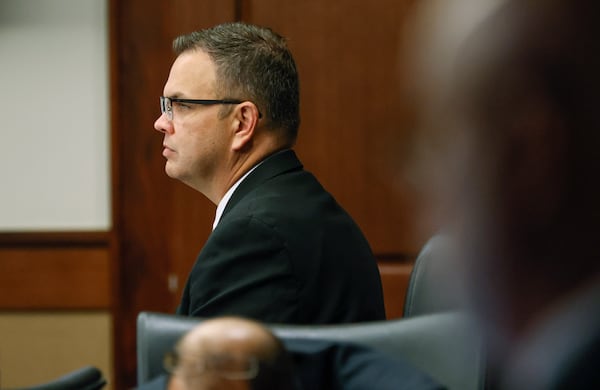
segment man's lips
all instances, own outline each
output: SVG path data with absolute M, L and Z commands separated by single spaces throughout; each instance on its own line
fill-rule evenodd
M 163 149 L 164 147 L 162 154 L 165 158 L 166 157 L 170 154 L 174 153 L 174 150 L 169 147 L 168 146 L 163 144 Z

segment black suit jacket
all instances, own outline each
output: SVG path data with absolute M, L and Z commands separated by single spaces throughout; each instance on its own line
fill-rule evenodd
M 380 275 L 370 247 L 359 228 L 351 218 L 309 172 L 305 171 L 293 151 L 287 150 L 271 156 L 262 162 L 236 189 L 226 207 L 218 225 L 209 237 L 190 273 L 177 314 L 196 316 L 239 315 L 271 323 L 318 324 L 368 321 L 385 319 Z

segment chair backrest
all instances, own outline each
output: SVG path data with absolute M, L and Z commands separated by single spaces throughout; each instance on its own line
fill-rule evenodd
M 448 312 L 396 320 L 340 325 L 267 325 L 281 340 L 300 339 L 313 339 L 331 341 L 348 341 L 365 345 L 403 359 L 426 373 L 450 389 L 464 390 L 481 389 L 483 382 L 483 365 L 480 342 L 470 325 L 470 321 L 462 314 Z M 138 385 L 145 383 L 164 372 L 162 366 L 163 357 L 183 334 L 199 323 L 202 319 L 165 314 L 146 312 L 138 314 L 137 327 L 137 353 Z
M 26 390 L 98 390 L 103 388 L 107 382 L 102 373 L 99 369 L 93 366 L 86 366 L 74 371 L 66 374 L 49 382 L 27 387 Z M 20 389 L 12 389 L 16 390 Z
M 419 315 L 459 310 L 464 309 L 463 282 L 451 259 L 452 253 L 452 246 L 449 238 L 443 235 L 435 235 L 423 247 L 416 260 L 410 277 L 404 304 L 403 317 L 411 317 Z

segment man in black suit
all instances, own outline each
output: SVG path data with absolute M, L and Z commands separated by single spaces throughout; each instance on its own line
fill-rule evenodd
M 299 124 L 299 90 L 296 66 L 284 39 L 269 29 L 240 23 L 227 23 L 179 37 L 173 43 L 177 57 L 172 66 L 161 100 L 162 115 L 155 121 L 155 128 L 164 134 L 165 172 L 200 192 L 218 206 L 212 232 L 191 270 L 177 314 L 196 316 L 239 315 L 273 323 L 312 323 L 316 324 L 381 320 L 385 319 L 381 283 L 377 265 L 367 241 L 353 220 L 309 172 L 305 171 L 293 150 Z

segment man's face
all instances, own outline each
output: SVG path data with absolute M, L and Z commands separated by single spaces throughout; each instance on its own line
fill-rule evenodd
M 171 376 L 168 383 L 167 390 L 250 390 L 250 382 L 245 379 L 229 379 L 225 377 L 218 372 L 219 369 L 236 368 L 231 366 L 225 367 L 216 367 L 211 364 L 206 365 L 206 359 L 214 358 L 216 352 L 210 352 L 204 349 L 203 345 L 185 345 L 189 348 L 183 348 L 177 367 Z
M 227 129 L 228 118 L 219 118 L 220 105 L 207 106 L 177 102 L 172 102 L 173 117 L 170 121 L 166 114 L 162 114 L 156 121 L 154 125 L 155 129 L 164 133 L 163 148 L 163 155 L 167 160 L 165 168 L 167 175 L 185 183 L 205 194 L 226 159 L 229 146 L 229 133 Z M 193 50 L 180 54 L 173 64 L 162 95 L 171 98 L 202 99 L 215 99 L 220 98 L 215 92 L 215 65 L 208 55 L 200 50 Z

